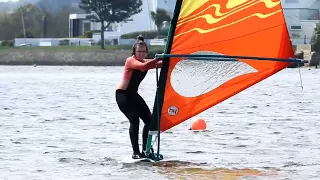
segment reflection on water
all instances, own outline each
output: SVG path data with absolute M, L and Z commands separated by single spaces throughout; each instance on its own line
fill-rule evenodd
M 258 177 L 269 176 L 269 178 L 271 174 L 265 173 L 258 170 L 252 169 L 230 169 L 220 168 L 214 169 L 194 168 L 162 168 L 159 173 L 164 173 L 170 179 L 185 179 L 206 180 L 213 180 L 217 179 L 222 180 L 236 180 L 245 178 L 249 178 L 250 179 Z

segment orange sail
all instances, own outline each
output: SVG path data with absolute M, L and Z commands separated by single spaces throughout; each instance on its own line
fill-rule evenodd
M 280 58 L 293 58 L 294 54 L 283 14 L 280 0 L 177 0 L 176 11 L 176 23 L 171 30 L 172 38 L 168 49 L 167 54 L 200 54 L 207 53 L 240 56 L 250 56 Z M 208 74 L 215 74 L 211 79 L 217 78 L 215 85 L 206 84 L 207 87 L 199 92 L 193 89 L 187 93 L 183 93 L 183 89 L 188 89 L 190 85 L 186 84 L 182 85 L 175 81 L 175 74 L 182 74 L 185 69 L 181 68 L 186 60 L 183 58 L 167 58 L 161 71 L 159 83 L 159 91 L 160 131 L 163 132 L 198 114 L 272 75 L 285 68 L 291 63 L 287 62 L 263 61 L 254 60 L 237 59 L 236 63 L 242 67 L 246 66 L 246 71 L 238 71 L 229 67 L 233 66 L 225 62 L 221 62 L 214 67 Z M 225 67 L 232 75 L 227 78 L 222 70 Z M 190 59 L 188 67 L 191 68 L 198 66 L 190 64 Z M 205 63 L 211 63 L 207 61 Z

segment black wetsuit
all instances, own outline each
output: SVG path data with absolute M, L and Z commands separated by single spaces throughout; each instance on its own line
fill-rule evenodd
M 143 130 L 143 141 L 142 150 L 146 149 L 149 128 L 151 121 L 151 113 L 149 108 L 146 103 L 143 99 L 138 93 L 138 89 L 141 82 L 145 77 L 148 71 L 143 72 L 139 70 L 132 70 L 132 75 L 126 90 L 117 89 L 115 94 L 117 103 L 119 108 L 129 120 L 130 124 L 129 133 L 132 146 L 134 155 L 141 155 L 140 153 L 138 139 L 139 141 L 139 118 L 141 118 L 145 124 Z

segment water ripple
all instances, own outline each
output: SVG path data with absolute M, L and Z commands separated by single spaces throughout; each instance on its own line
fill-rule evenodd
M 320 173 L 320 135 L 319 131 L 320 95 L 318 91 L 320 87 L 320 71 L 302 69 L 304 89 L 300 89 L 300 79 L 295 69 L 287 69 L 227 100 L 166 132 L 162 133 L 161 140 L 161 151 L 167 160 L 157 164 L 138 164 L 126 163 L 125 159 L 131 157 L 131 151 L 128 128 L 130 123 L 119 110 L 114 100 L 114 89 L 122 75 L 122 67 L 51 67 L 3 66 L 0 70 L 0 114 L 1 118 L 0 129 L 0 178 L 22 179 L 148 179 L 152 177 L 156 179 L 210 179 L 226 178 L 267 179 L 317 179 Z M 148 105 L 152 108 L 156 87 L 154 80 L 155 72 L 151 71 L 141 85 L 141 94 L 145 99 Z M 189 131 L 191 120 L 202 118 L 207 121 L 207 131 Z M 143 124 L 141 122 L 139 140 L 141 136 Z M 143 174 L 146 178 L 138 176 Z

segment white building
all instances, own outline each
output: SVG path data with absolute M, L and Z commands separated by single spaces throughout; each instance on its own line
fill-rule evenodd
M 316 26 L 320 21 L 319 9 L 320 7 L 320 1 L 318 0 L 281 0 L 284 13 L 286 21 L 291 38 L 293 44 L 305 44 L 303 43 L 309 44 L 315 28 Z
M 142 11 L 138 14 L 132 16 L 128 22 L 124 23 L 117 23 L 111 24 L 109 28 L 105 32 L 105 39 L 112 39 L 119 38 L 123 34 L 139 31 L 145 31 L 154 30 L 157 28 L 151 18 L 150 13 L 152 11 L 156 11 L 157 8 L 161 8 L 166 9 L 172 16 L 174 9 L 176 0 L 143 0 Z M 91 30 L 94 31 L 100 31 L 101 25 L 100 23 L 96 23 L 86 20 L 86 14 L 69 14 L 69 37 L 74 37 L 83 35 L 85 31 Z M 94 39 L 100 39 L 100 33 L 94 33 Z

